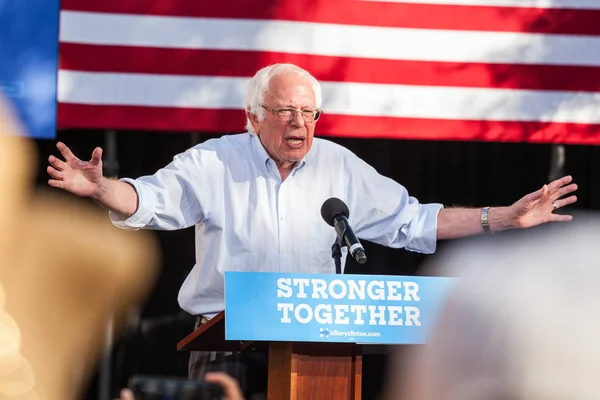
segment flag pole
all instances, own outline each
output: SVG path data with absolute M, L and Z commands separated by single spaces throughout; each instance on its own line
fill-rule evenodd
M 548 179 L 550 182 L 559 178 L 565 175 L 564 169 L 565 163 L 565 149 L 564 145 L 560 144 L 551 144 L 551 155 L 550 168 L 548 176 Z

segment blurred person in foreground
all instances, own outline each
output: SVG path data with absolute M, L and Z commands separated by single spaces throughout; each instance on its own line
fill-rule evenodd
M 78 159 L 64 143 L 56 144 L 64 159 L 50 156 L 48 170 L 50 176 L 49 185 L 81 196 L 90 197 L 109 210 L 112 222 L 119 228 L 173 230 L 196 226 L 196 264 L 181 287 L 178 299 L 182 309 L 197 317 L 197 327 L 224 310 L 224 271 L 247 271 L 317 273 L 335 273 L 335 263 L 331 256 L 331 245 L 336 241 L 336 231 L 322 220 L 320 208 L 328 198 L 336 197 L 345 201 L 350 210 L 350 220 L 358 237 L 385 246 L 433 254 L 438 239 L 452 239 L 493 231 L 530 227 L 553 221 L 571 221 L 571 216 L 556 214 L 554 210 L 576 202 L 573 192 L 578 188 L 569 176 L 557 180 L 505 207 L 463 208 L 447 208 L 440 204 L 421 204 L 400 184 L 380 174 L 350 151 L 332 142 L 313 137 L 321 114 L 321 84 L 307 71 L 292 64 L 276 64 L 261 69 L 249 82 L 246 100 L 247 132 L 206 141 L 175 157 L 172 163 L 152 175 L 134 179 L 110 179 L 102 175 L 102 149 L 95 148 L 89 163 Z M 244 368 L 245 361 L 234 358 L 250 356 L 236 354 L 224 357 L 206 352 L 191 352 L 190 377 L 202 376 L 211 363 L 217 369 L 229 364 L 228 371 L 254 371 L 253 378 L 236 375 L 244 389 L 252 382 L 266 382 L 265 362 L 260 368 Z M 344 266 L 347 252 L 344 247 L 342 262 Z
M 23 400 L 69 400 L 78 398 L 84 391 L 103 351 L 107 323 L 112 320 L 118 333 L 129 310 L 142 302 L 150 291 L 157 273 L 157 247 L 153 236 L 148 232 L 138 235 L 116 230 L 96 207 L 85 207 L 71 199 L 33 191 L 36 160 L 35 148 L 18 123 L 15 114 L 4 100 L 0 90 L 0 184 L 2 191 L 0 198 L 0 399 Z
M 428 344 L 400 349 L 392 361 L 386 400 L 600 400 L 600 315 L 597 310 L 600 305 L 600 215 L 580 215 L 576 223 L 560 229 L 547 229 L 518 234 L 511 234 L 482 243 L 477 239 L 436 255 L 424 270 L 425 274 L 454 276 L 459 278 L 450 294 Z

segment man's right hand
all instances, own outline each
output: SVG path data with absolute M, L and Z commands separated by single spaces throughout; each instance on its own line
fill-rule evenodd
M 94 150 L 90 161 L 83 161 L 76 157 L 64 143 L 58 142 L 57 147 L 63 156 L 64 161 L 53 156 L 49 157 L 50 166 L 47 167 L 47 171 L 51 178 L 48 182 L 50 186 L 65 190 L 79 196 L 92 198 L 100 205 L 127 218 L 136 212 L 138 205 L 138 197 L 133 185 L 113 179 L 104 178 L 102 168 L 102 149 L 98 147 Z
M 85 197 L 89 197 L 97 199 L 100 195 L 103 176 L 102 165 L 102 149 L 98 147 L 94 150 L 90 161 L 83 161 L 76 157 L 64 143 L 60 142 L 56 146 L 64 158 L 64 161 L 52 156 L 49 157 L 50 166 L 47 167 L 47 171 L 51 178 L 48 182 L 50 186 L 63 189 L 76 195 Z

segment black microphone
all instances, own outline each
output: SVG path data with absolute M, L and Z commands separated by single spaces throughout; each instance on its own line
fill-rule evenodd
M 330 198 L 324 202 L 321 208 L 321 214 L 324 220 L 331 226 L 335 227 L 338 237 L 344 242 L 353 258 L 360 264 L 366 263 L 367 259 L 364 249 L 352 229 L 347 219 L 349 215 L 349 210 L 346 204 L 341 200 L 337 198 Z

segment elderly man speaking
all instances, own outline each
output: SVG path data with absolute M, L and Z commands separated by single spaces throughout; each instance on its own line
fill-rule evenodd
M 424 253 L 434 253 L 437 240 L 463 237 L 488 232 L 530 227 L 551 221 L 570 221 L 571 216 L 554 214 L 553 210 L 575 202 L 577 198 L 570 194 L 578 188 L 569 177 L 563 177 L 524 197 L 508 207 L 446 208 L 441 204 L 421 204 L 400 184 L 382 175 L 347 149 L 326 140 L 313 137 L 321 115 L 321 85 L 309 72 L 292 64 L 275 64 L 259 70 L 249 83 L 246 99 L 247 132 L 206 141 L 176 156 L 171 163 L 150 176 L 117 180 L 102 176 L 102 149 L 96 147 L 89 162 L 80 161 L 63 143 L 56 144 L 65 160 L 51 156 L 48 161 L 49 185 L 95 200 L 110 211 L 110 218 L 117 227 L 132 229 L 175 230 L 196 225 L 196 264 L 181 287 L 178 298 L 181 308 L 198 318 L 200 324 L 224 309 L 224 271 L 247 271 L 332 273 L 336 270 L 330 252 L 337 233 L 321 220 L 320 207 L 330 197 L 342 199 L 351 211 L 351 219 L 356 235 L 360 238 L 386 246 Z M 210 362 L 231 365 L 245 364 L 241 355 L 222 356 L 194 353 L 191 357 L 191 375 L 196 376 L 207 369 Z M 247 394 L 250 386 L 267 380 L 264 376 L 247 378 L 236 374 Z

